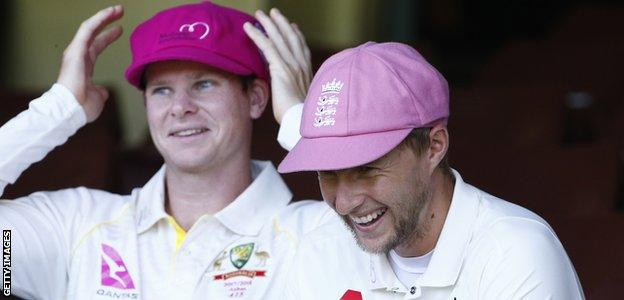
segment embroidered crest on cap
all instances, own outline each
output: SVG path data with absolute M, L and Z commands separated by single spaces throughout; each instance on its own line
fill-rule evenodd
M 339 95 L 344 84 L 340 81 L 334 78 L 332 81 L 322 85 L 321 88 L 321 94 L 318 99 L 317 103 L 317 107 L 315 112 L 314 125 L 316 127 L 329 126 L 333 126 L 335 123 L 335 119 L 334 117 L 337 111 L 336 107 L 339 102 Z
M 196 23 L 188 24 L 184 24 L 179 28 L 179 32 L 182 32 L 186 31 L 191 32 L 191 33 L 195 31 L 195 26 L 200 26 L 205 28 L 205 32 L 199 37 L 200 40 L 205 38 L 209 33 L 210 32 L 210 28 L 207 23 L 201 22 L 194 22 Z

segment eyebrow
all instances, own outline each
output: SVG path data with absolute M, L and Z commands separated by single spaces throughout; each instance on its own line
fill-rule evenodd
M 197 71 L 188 75 L 188 78 L 193 79 L 198 79 L 207 76 L 211 75 L 210 74 L 206 72 L 201 71 Z
M 378 167 L 386 167 L 392 164 L 394 160 L 391 156 L 389 152 L 381 157 L 365 165 L 368 165 Z
M 151 81 L 146 81 L 145 85 L 145 89 L 146 88 L 154 86 L 158 86 L 165 85 L 167 84 L 167 82 L 166 80 L 158 79 L 159 80 L 154 80 L 150 82 Z
M 208 77 L 212 78 L 219 75 L 214 75 L 210 73 L 199 71 L 197 71 L 187 75 L 187 78 L 192 80 L 196 80 L 201 78 Z M 151 82 L 146 83 L 146 87 L 155 86 L 166 85 L 170 82 L 166 79 L 156 79 Z

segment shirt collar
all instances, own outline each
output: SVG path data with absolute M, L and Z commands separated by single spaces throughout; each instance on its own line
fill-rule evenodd
M 472 235 L 472 231 L 478 215 L 479 203 L 478 199 L 475 194 L 475 190 L 469 185 L 465 183 L 457 171 L 452 170 L 455 178 L 454 190 L 450 207 L 444 225 L 428 267 L 421 280 L 421 285 L 427 286 L 440 287 L 454 285 L 459 274 L 463 261 L 465 252 L 467 248 Z
M 477 219 L 479 203 L 473 188 L 464 182 L 457 171 L 452 170 L 455 178 L 454 190 L 450 207 L 443 228 L 428 266 L 420 281 L 420 286 L 443 287 L 455 284 L 461 268 L 465 252 L 471 237 L 473 226 Z M 396 291 L 400 292 L 405 290 L 403 284 L 399 281 L 391 267 L 386 255 L 371 255 L 371 274 L 370 289 L 377 289 L 384 288 L 390 291 Z
M 257 161 L 253 160 L 251 165 L 252 175 L 252 183 L 231 203 L 219 212 L 215 216 L 223 225 L 237 234 L 246 235 L 257 235 L 264 224 L 279 208 L 284 207 L 291 201 L 292 194 L 270 161 Z M 139 192 L 137 204 L 137 226 L 139 234 L 147 230 L 159 220 L 168 216 L 164 208 L 165 165 L 160 169 Z
M 292 197 L 292 194 L 281 177 L 277 172 L 272 163 L 268 161 L 261 162 L 252 161 L 252 174 L 253 182 L 231 203 L 215 215 L 215 218 L 228 228 L 234 232 L 241 235 L 257 235 L 270 218 L 278 211 L 289 203 Z
M 399 281 L 392 268 L 386 255 L 384 254 L 370 254 L 370 286 L 369 286 L 371 290 L 384 289 L 387 291 L 401 292 L 405 293 L 407 291 L 404 285 Z
M 164 203 L 165 195 L 164 197 L 165 172 L 166 168 L 164 164 L 160 169 L 143 187 L 138 193 L 137 208 L 136 212 L 137 228 L 139 234 L 147 230 L 162 218 L 166 218 L 167 214 L 164 208 Z

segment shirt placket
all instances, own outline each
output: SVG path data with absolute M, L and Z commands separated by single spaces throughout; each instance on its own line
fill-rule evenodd
M 422 293 L 422 289 L 420 286 L 416 285 L 409 287 L 403 299 L 417 299 L 421 297 Z
M 195 297 L 201 299 L 209 297 L 212 293 L 207 294 L 199 288 L 205 283 L 201 281 L 209 281 L 214 279 L 209 276 L 215 260 L 220 257 L 226 248 L 237 240 L 241 238 L 241 236 L 233 233 L 225 227 L 215 218 L 209 217 L 194 230 L 195 239 L 187 245 L 190 251 L 189 257 L 189 261 L 194 271 L 193 277 L 188 279 L 193 282 L 189 289 Z M 218 295 L 216 290 L 214 295 Z
M 174 257 L 172 274 L 171 295 L 181 299 L 191 299 L 198 282 L 201 278 L 203 273 L 203 261 L 212 255 L 209 247 L 205 247 L 205 236 L 217 236 L 213 233 L 217 228 L 205 223 L 211 223 L 210 216 L 207 221 L 205 217 L 201 217 L 197 222 L 187 233 L 184 241 L 179 249 L 174 253 Z M 219 243 L 219 240 L 212 238 L 211 243 Z

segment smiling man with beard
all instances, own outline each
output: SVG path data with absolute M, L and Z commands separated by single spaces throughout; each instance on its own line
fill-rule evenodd
M 435 214 L 431 205 L 431 190 L 422 180 L 416 169 L 409 169 L 414 151 L 408 143 L 417 139 L 415 130 L 399 147 L 398 151 L 392 151 L 379 159 L 367 165 L 346 170 L 332 171 L 319 171 L 319 178 L 323 193 L 327 199 L 335 199 L 328 203 L 340 213 L 344 223 L 349 227 L 360 247 L 365 250 L 374 253 L 387 253 L 398 247 L 403 247 L 411 241 L 419 241 L 422 248 L 424 238 L 428 236 Z M 348 176 L 354 176 L 364 185 L 369 187 L 370 192 L 365 195 L 375 202 L 366 203 L 364 197 L 354 204 L 336 200 L 340 181 L 348 180 Z
M 370 42 L 334 55 L 323 64 L 314 78 L 304 104 L 291 108 L 283 119 L 281 133 L 294 147 L 277 169 L 281 172 L 316 171 L 324 200 L 342 217 L 313 231 L 300 246 L 292 271 L 292 282 L 287 287 L 285 298 L 290 299 L 560 299 L 583 299 L 582 289 L 570 260 L 551 227 L 539 216 L 523 208 L 490 195 L 464 182 L 458 172 L 450 168 L 447 159 L 449 135 L 446 125 L 449 114 L 449 98 L 448 85 L 444 77 L 415 50 L 404 44 Z M 300 119 L 301 139 L 297 132 Z M 350 230 L 344 230 L 344 222 Z

